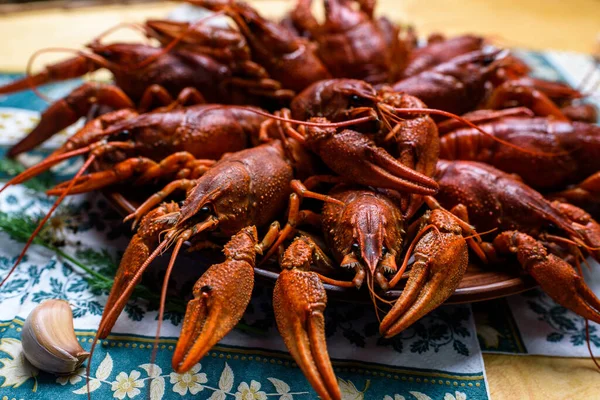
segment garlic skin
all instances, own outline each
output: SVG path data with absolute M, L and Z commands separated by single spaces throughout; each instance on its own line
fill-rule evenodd
M 61 375 L 72 373 L 89 357 L 89 353 L 81 347 L 75 335 L 72 312 L 68 302 L 61 300 L 47 300 L 36 307 L 27 318 L 22 329 L 21 339 L 24 355 L 31 364 L 43 371 Z

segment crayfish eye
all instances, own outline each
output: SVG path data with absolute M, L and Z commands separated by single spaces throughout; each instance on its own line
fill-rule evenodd
M 349 101 L 350 105 L 354 107 L 358 107 L 369 106 L 371 105 L 371 101 L 369 99 L 362 97 L 358 95 L 351 95 Z
M 388 250 L 386 246 L 383 246 L 382 249 L 382 254 L 384 255 L 388 253 Z
M 350 97 L 350 101 L 351 105 L 355 106 L 359 105 L 362 101 L 363 99 L 357 95 L 353 95 Z
M 200 209 L 198 212 L 199 214 L 204 215 L 209 214 L 211 211 L 209 207 L 207 206 L 205 206 L 201 208 Z
M 208 285 L 205 285 L 201 287 L 200 290 L 203 293 L 208 293 L 212 291 L 212 286 Z
M 120 141 L 127 140 L 130 135 L 130 131 L 126 129 L 125 129 L 121 131 L 115 136 L 115 140 Z
M 107 59 L 111 58 L 113 54 L 113 52 L 109 50 L 100 50 L 96 52 L 99 56 L 100 56 Z
M 351 246 L 351 247 L 354 252 L 358 252 L 359 250 L 359 245 L 357 243 L 353 243 Z

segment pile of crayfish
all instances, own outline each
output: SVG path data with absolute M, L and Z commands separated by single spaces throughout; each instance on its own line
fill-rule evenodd
M 185 244 L 190 252 L 221 248 L 225 259 L 207 269 L 194 286 L 171 365 L 178 372 L 187 371 L 239 322 L 249 302 L 254 283 L 254 267 L 269 260 L 281 266 L 273 297 L 276 323 L 288 349 L 321 399 L 342 398 L 327 351 L 323 313 L 328 299 L 322 283 L 367 289 L 375 303 L 383 302 L 385 291 L 403 284 L 405 288 L 379 324 L 383 336 L 394 336 L 443 303 L 457 289 L 471 258 L 499 268 L 512 258 L 558 303 L 589 320 L 600 323 L 600 302 L 581 277 L 580 264 L 589 255 L 600 262 L 600 177 L 600 130 L 595 109 L 584 102 L 586 94 L 565 84 L 534 79 L 524 61 L 479 37 L 468 35 L 450 38 L 435 34 L 419 46 L 414 31 L 374 15 L 374 0 L 324 0 L 325 17 L 321 22 L 311 13 L 311 0 L 301 0 L 282 22 L 268 21 L 246 3 L 219 0 L 189 0 L 215 14 L 194 24 L 153 19 L 134 27 L 153 40 L 152 44 L 122 43 L 104 44 L 100 35 L 74 57 L 0 88 L 2 95 L 104 69 L 111 71 L 115 84 L 87 82 L 62 99 L 51 104 L 34 130 L 9 151 L 13 157 L 34 147 L 84 116 L 88 123 L 46 159 L 9 181 L 6 186 L 20 183 L 71 157 L 85 156 L 85 163 L 73 178 L 47 191 L 58 199 L 41 226 L 66 195 L 127 186 L 155 192 L 124 220 L 133 222 L 136 231 L 122 259 L 95 339 L 107 337 L 145 270 L 160 253 L 173 249 L 162 290 L 163 301 L 176 256 Z M 209 23 L 215 18 L 228 18 L 229 26 Z

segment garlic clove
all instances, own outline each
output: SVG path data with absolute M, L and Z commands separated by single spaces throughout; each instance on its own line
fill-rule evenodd
M 89 353 L 82 348 L 75 335 L 72 312 L 68 302 L 61 300 L 47 300 L 39 305 L 30 313 L 25 322 L 22 331 L 21 338 L 24 355 L 30 363 L 41 370 L 57 374 L 69 374 L 73 372 L 89 357 Z

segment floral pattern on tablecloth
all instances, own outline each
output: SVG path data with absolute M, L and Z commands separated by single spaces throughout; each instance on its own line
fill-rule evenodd
M 297 399 L 316 399 L 314 393 L 295 364 L 287 354 L 256 349 L 233 348 L 218 346 L 188 372 L 183 374 L 174 373 L 170 368 L 170 359 L 176 338 L 161 338 L 156 363 L 149 362 L 152 350 L 151 337 L 111 335 L 98 347 L 90 375 L 89 390 L 96 398 L 141 399 L 149 394 L 151 400 L 172 399 L 265 399 L 272 398 L 288 400 Z M 439 371 L 404 370 L 388 366 L 341 362 L 334 362 L 334 368 L 336 372 L 344 400 L 401 398 L 422 400 L 429 399 L 487 399 L 483 375 L 449 374 Z M 11 396 L 29 399 L 46 399 L 56 395 L 62 398 L 85 399 L 87 394 L 85 371 L 83 367 L 70 376 L 57 377 L 43 372 L 32 366 L 22 355 L 21 343 L 18 337 L 23 323 L 21 319 L 0 323 L 0 379 L 4 378 L 0 387 L 10 391 Z M 77 331 L 77 335 L 84 348 L 89 348 L 93 332 Z

